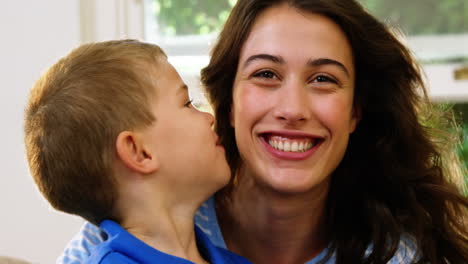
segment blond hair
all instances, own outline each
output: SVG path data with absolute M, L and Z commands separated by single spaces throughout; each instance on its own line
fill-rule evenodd
M 25 114 L 25 139 L 27 158 L 31 173 L 39 189 L 54 208 L 69 213 L 79 215 L 87 220 L 96 224 L 105 219 L 115 217 L 111 214 L 116 195 L 116 188 L 113 176 L 113 163 L 115 156 L 115 140 L 121 131 L 134 129 L 146 126 L 156 121 L 149 108 L 149 100 L 154 94 L 154 67 L 160 58 L 166 56 L 158 46 L 133 40 L 121 40 L 87 44 L 79 47 L 53 65 L 35 84 L 31 91 Z

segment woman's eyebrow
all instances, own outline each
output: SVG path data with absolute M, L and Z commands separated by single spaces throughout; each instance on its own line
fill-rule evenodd
M 349 78 L 349 72 L 345 66 L 340 62 L 332 59 L 326 58 L 318 58 L 316 59 L 310 59 L 307 63 L 308 66 L 312 66 L 315 67 L 325 65 L 333 65 L 338 66 Z M 256 54 L 247 58 L 243 65 L 243 68 L 247 67 L 251 63 L 256 60 L 266 60 L 279 64 L 283 64 L 285 63 L 284 59 L 280 56 L 278 56 L 267 54 Z
M 280 56 L 276 56 L 268 54 L 255 54 L 257 55 L 253 55 L 247 58 L 243 65 L 243 68 L 247 67 L 249 64 L 256 60 L 267 60 L 273 62 L 273 63 L 284 64 L 284 59 Z
M 349 72 L 345 66 L 340 62 L 332 59 L 326 58 L 320 58 L 316 59 L 310 59 L 307 64 L 308 65 L 314 67 L 325 65 L 333 65 L 338 66 L 349 78 Z

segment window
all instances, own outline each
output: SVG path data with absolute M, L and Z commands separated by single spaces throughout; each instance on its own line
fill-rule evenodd
M 461 126 L 464 135 L 462 144 L 459 149 L 460 156 L 468 169 L 468 0 L 431 0 L 419 1 L 397 0 L 357 0 L 367 9 L 378 18 L 403 33 L 403 40 L 409 47 L 422 65 L 425 72 L 429 88 L 429 95 L 434 103 L 455 103 L 454 109 L 460 115 L 462 122 Z M 168 54 L 170 62 L 175 66 L 191 89 L 191 95 L 198 104 L 207 106 L 205 98 L 200 89 L 199 75 L 201 69 L 208 64 L 210 48 L 236 0 L 205 0 L 201 1 L 181 0 L 145 0 L 145 10 L 146 40 L 160 44 Z M 468 176 L 464 179 L 468 184 Z
M 373 14 L 383 21 L 402 30 L 406 36 L 405 41 L 423 65 L 429 83 L 431 99 L 435 101 L 449 101 L 453 102 L 468 101 L 468 89 L 467 70 L 462 67 L 468 65 L 468 2 L 464 0 L 435 0 L 417 1 L 397 0 L 393 1 L 381 0 L 358 0 Z M 146 40 L 157 43 L 165 49 L 169 56 L 169 60 L 179 71 L 186 82 L 192 87 L 194 100 L 204 102 L 203 97 L 200 93 L 199 76 L 200 69 L 207 65 L 210 47 L 236 0 L 205 0 L 201 1 L 181 0 L 145 0 L 145 30 Z
M 468 73 L 466 73 L 468 65 L 468 2 L 464 0 L 436 0 L 414 1 L 396 0 L 392 1 L 380 0 L 359 0 L 369 11 L 383 21 L 402 30 L 407 35 L 406 40 L 407 44 L 412 50 L 423 65 L 430 87 L 430 95 L 433 101 L 449 101 L 453 102 L 468 101 Z
M 454 103 L 454 110 L 461 122 L 460 126 L 463 132 L 462 144 L 459 148 L 459 154 L 466 168 L 468 168 L 468 0 L 438 0 L 410 1 L 396 0 L 392 1 L 378 0 L 358 0 L 374 14 L 382 20 L 403 30 L 407 36 L 406 41 L 418 59 L 422 64 L 429 82 L 431 100 L 437 103 L 442 102 Z M 464 180 L 468 185 L 468 174 Z
M 205 0 L 201 1 L 181 0 L 145 0 L 145 26 L 146 40 L 160 45 L 166 52 L 172 65 L 178 70 L 184 80 L 190 88 L 189 90 L 195 104 L 206 106 L 206 100 L 202 92 L 199 80 L 200 70 L 209 63 L 209 52 L 211 45 L 216 39 L 218 33 L 228 16 L 230 11 L 236 0 Z
M 431 0 L 419 1 L 397 0 L 357 0 L 368 10 L 382 21 L 401 31 L 404 37 L 403 41 L 408 45 L 423 66 L 429 86 L 431 99 L 435 102 L 449 102 L 456 103 L 455 108 L 462 115 L 468 115 L 468 0 Z M 200 90 L 199 75 L 201 68 L 208 64 L 210 48 L 236 0 L 145 0 L 145 33 L 147 41 L 158 43 L 168 53 L 170 62 L 176 67 L 191 89 L 191 95 L 198 104 L 205 104 L 206 100 Z M 466 140 L 460 150 L 460 154 L 468 167 L 468 116 L 462 116 L 463 122 L 462 126 Z

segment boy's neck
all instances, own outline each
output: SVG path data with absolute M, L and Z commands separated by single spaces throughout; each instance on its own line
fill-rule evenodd
M 164 200 L 152 197 L 139 197 L 141 200 L 134 200 L 130 203 L 120 204 L 120 212 L 121 218 L 120 225 L 130 233 L 150 246 L 165 253 L 189 260 L 195 263 L 207 263 L 200 254 L 196 243 L 196 239 L 194 229 L 194 215 L 199 206 L 197 203 L 187 204 L 168 205 L 164 204 Z

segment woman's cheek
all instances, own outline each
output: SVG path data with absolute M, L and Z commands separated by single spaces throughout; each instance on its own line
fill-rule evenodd
M 348 100 L 348 98 L 343 96 L 338 96 L 335 94 L 316 99 L 314 103 L 310 103 L 315 113 L 316 118 L 320 119 L 319 122 L 326 124 L 326 127 L 345 128 L 349 126 L 351 119 L 353 115 L 352 110 L 352 100 Z
M 269 107 L 272 103 L 274 99 L 273 92 L 269 91 L 266 89 L 258 87 L 254 85 L 243 85 L 245 86 L 240 86 L 235 90 L 234 99 L 234 124 L 242 120 L 256 119 L 261 117 Z

